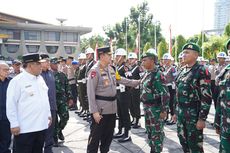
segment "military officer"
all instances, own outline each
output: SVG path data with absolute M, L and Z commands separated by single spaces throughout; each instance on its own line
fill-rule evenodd
M 169 111 L 167 115 L 167 118 L 165 119 L 168 119 L 168 116 L 170 111 L 171 118 L 174 114 L 174 106 L 175 102 L 174 104 L 175 96 L 175 80 L 177 73 L 176 68 L 172 65 L 171 61 L 172 63 L 172 56 L 168 53 L 166 53 L 164 54 L 162 60 L 163 58 L 164 70 L 166 70 L 162 73 L 165 75 L 166 79 L 167 86 L 170 94 L 170 98 L 169 105 L 170 110 Z M 176 123 L 171 119 L 168 123 L 167 121 L 167 125 L 171 125 Z
M 59 72 L 58 69 L 58 59 L 56 58 L 51 58 L 50 62 L 50 66 L 54 74 L 56 89 L 56 94 L 57 110 L 57 114 L 55 122 L 54 139 L 54 146 L 57 147 L 58 145 L 58 137 L 60 140 L 64 140 L 64 136 L 62 132 L 62 131 L 65 127 L 69 119 L 69 115 L 67 101 L 72 99 L 72 95 L 70 86 L 69 86 L 67 77 L 66 76 L 63 72 Z M 57 115 L 58 117 L 59 115 L 59 121 L 58 119 Z
M 230 135 L 230 128 L 229 130 L 230 125 L 228 121 L 230 117 L 230 104 L 229 106 L 230 100 L 230 93 L 229 89 L 230 85 L 230 65 L 227 65 L 224 69 L 222 73 L 219 77 L 222 78 L 219 83 L 219 87 L 220 91 L 219 97 L 217 103 L 215 117 L 215 125 L 216 133 L 219 134 L 220 134 L 220 145 L 219 152 L 230 152 L 230 141 L 229 143 Z M 230 48 L 230 39 L 229 39 L 226 44 L 226 48 L 229 52 Z
M 176 115 L 173 117 L 175 121 L 177 115 L 177 133 L 184 152 L 186 153 L 191 152 L 201 153 L 204 152 L 202 144 L 203 142 L 203 130 L 205 127 L 205 122 L 207 118 L 212 100 L 211 87 L 210 85 L 211 81 L 211 77 L 209 72 L 207 68 L 202 65 L 198 64 L 197 60 L 200 50 L 199 46 L 193 43 L 187 43 L 182 48 L 184 56 L 184 61 L 186 66 L 177 78 L 176 82 L 177 88 Z
M 150 153 L 158 153 L 162 151 L 163 147 L 164 134 L 163 130 L 164 126 L 164 119 L 165 119 L 167 115 L 169 99 L 169 95 L 168 88 L 167 89 L 165 78 L 162 72 L 156 67 L 157 55 L 156 51 L 154 49 L 150 49 L 145 53 L 143 53 L 142 58 L 142 64 L 143 66 L 146 71 L 141 81 L 142 88 L 141 95 L 141 100 L 143 103 L 145 115 L 145 119 L 146 129 L 148 137 L 148 143 L 151 148 L 151 149 Z
M 219 86 L 219 82 L 223 79 L 218 76 L 222 75 L 223 71 L 222 70 L 226 67 L 226 63 L 225 60 L 227 56 L 225 52 L 219 52 L 217 55 L 218 63 L 215 67 L 215 77 L 216 75 L 215 82 L 215 86 L 216 84 L 215 89 L 213 95 L 215 109 L 216 107 L 217 99 L 220 91 Z
M 119 119 L 118 126 L 118 134 L 117 132 L 114 136 L 114 138 L 121 138 L 117 140 L 122 143 L 124 142 L 131 141 L 131 137 L 129 136 L 129 132 L 131 128 L 131 124 L 129 111 L 131 99 L 130 94 L 127 87 L 124 87 L 126 86 L 122 84 L 118 84 L 117 89 L 117 96 L 118 114 Z M 122 48 L 118 48 L 115 52 L 115 61 L 117 66 L 116 68 L 119 74 L 122 76 L 127 78 L 128 67 L 127 67 L 125 62 L 127 55 L 127 51 Z M 124 129 L 124 134 L 123 131 L 123 127 Z
M 80 53 L 78 57 L 78 59 L 80 64 L 79 71 L 77 77 L 77 82 L 79 94 L 79 98 L 80 104 L 82 108 L 80 112 L 79 113 L 78 112 L 79 116 L 83 114 L 86 114 L 89 108 L 88 107 L 87 93 L 86 88 L 86 81 L 85 77 L 86 69 L 86 57 L 85 53 Z
M 67 74 L 68 82 L 71 88 L 71 92 L 73 97 L 73 103 L 72 105 L 69 101 L 69 108 L 72 112 L 72 110 L 77 110 L 77 95 L 78 97 L 77 92 L 76 81 L 74 77 L 74 69 L 72 63 L 72 62 L 74 59 L 74 57 L 70 56 L 69 55 L 66 62 L 67 68 Z
M 131 88 L 130 91 L 131 99 L 130 108 L 130 112 L 133 119 L 132 125 L 133 124 L 132 128 L 138 128 L 140 127 L 139 122 L 140 116 L 141 118 L 140 109 L 140 87 L 138 86 L 134 88 Z M 127 74 L 128 78 L 131 79 L 139 80 L 140 78 L 140 72 L 141 74 L 140 68 L 137 62 L 137 54 L 132 52 L 131 51 L 128 55 L 129 66 L 129 70 Z
M 139 80 L 135 80 L 131 81 L 121 77 L 117 74 L 115 78 L 115 73 L 114 69 L 110 65 L 112 52 L 110 51 L 110 47 L 105 47 L 103 48 L 98 48 L 99 61 L 93 66 L 89 72 L 87 83 L 87 92 L 89 103 L 89 108 L 92 118 L 91 130 L 89 136 L 87 149 L 87 153 L 94 153 L 98 152 L 99 142 L 100 144 L 100 149 L 101 153 L 108 153 L 109 149 L 113 136 L 115 124 L 117 108 L 116 99 L 117 90 L 116 89 L 116 82 L 123 83 L 130 86 L 136 86 L 139 84 Z
M 87 60 L 86 65 L 85 78 L 87 82 L 88 74 L 88 73 L 93 66 L 96 62 L 94 60 L 94 51 L 93 49 L 89 47 L 89 48 L 86 49 L 85 52 Z M 87 110 L 83 115 L 82 113 L 82 117 L 85 117 L 82 119 L 90 121 L 91 120 L 90 117 L 89 110 Z M 85 102 L 86 106 L 87 109 L 88 107 L 88 98 L 86 98 L 87 101 Z
M 55 126 L 56 114 L 57 110 L 56 97 L 56 93 L 55 80 L 53 72 L 50 69 L 50 65 L 49 56 L 50 55 L 42 53 L 44 54 L 40 54 L 41 58 L 40 63 L 41 61 L 42 71 L 41 76 L 42 76 L 48 88 L 48 94 L 50 106 L 51 116 L 53 121 L 51 125 L 49 127 L 46 132 L 45 144 L 44 149 L 44 153 L 53 153 L 52 148 L 52 147 L 54 143 L 53 135 Z

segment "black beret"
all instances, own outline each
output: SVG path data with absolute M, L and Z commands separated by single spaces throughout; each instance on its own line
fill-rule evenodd
M 41 59 L 49 59 L 49 55 L 44 53 L 42 53 L 41 55 L 40 53 Z
M 103 48 L 98 48 L 97 50 L 98 54 L 104 53 L 111 54 L 112 54 L 111 49 L 110 51 L 110 47 L 101 47 Z
M 70 56 L 68 56 L 68 59 L 72 59 L 73 61 L 74 57 Z
M 22 60 L 23 63 L 37 62 L 39 62 L 41 59 L 40 55 L 37 53 L 30 53 L 32 54 L 27 54 L 23 55 Z

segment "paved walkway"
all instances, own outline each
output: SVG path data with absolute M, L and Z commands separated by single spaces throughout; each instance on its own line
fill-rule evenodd
M 70 119 L 67 126 L 63 132 L 65 136 L 65 141 L 60 143 L 61 146 L 53 149 L 55 153 L 86 153 L 87 140 L 89 135 L 89 124 L 84 121 L 73 112 L 70 112 Z M 141 124 L 142 128 L 138 129 L 132 129 L 131 132 L 132 142 L 120 143 L 116 140 L 113 140 L 110 149 L 110 153 L 149 153 L 150 149 L 146 141 L 146 135 L 144 127 L 144 119 L 142 116 L 141 120 Z M 204 131 L 204 149 L 205 153 L 218 153 L 219 144 L 219 140 L 218 136 L 213 128 L 210 123 L 212 123 L 214 118 L 214 114 L 215 112 L 213 106 L 212 106 L 207 120 L 206 127 Z M 170 125 L 172 126 L 165 125 L 165 135 L 166 135 L 164 143 L 164 147 L 163 152 L 166 153 L 182 153 L 181 147 L 176 133 L 176 125 Z

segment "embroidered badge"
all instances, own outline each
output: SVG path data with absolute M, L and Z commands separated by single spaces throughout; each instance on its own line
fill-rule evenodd
M 91 74 L 91 79 L 93 79 L 96 75 L 96 71 L 92 71 Z

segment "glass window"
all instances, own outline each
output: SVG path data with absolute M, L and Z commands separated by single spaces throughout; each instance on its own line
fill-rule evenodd
M 9 39 L 18 40 L 22 39 L 21 38 L 21 34 L 20 30 L 11 30 L 7 29 L 6 31 L 6 29 L 2 30 L 4 29 L 0 30 L 0 33 L 9 35 Z
M 41 32 L 39 31 L 25 31 L 24 35 L 25 33 L 25 40 L 35 40 L 40 41 L 41 39 Z
M 64 49 L 65 47 L 65 51 L 67 54 L 71 54 L 75 53 L 76 47 L 70 46 L 65 46 Z
M 46 49 L 49 54 L 55 54 L 57 52 L 58 48 L 58 46 L 46 46 Z
M 60 32 L 45 32 L 45 41 L 60 41 Z
M 66 32 L 64 33 L 63 34 L 63 41 L 68 42 L 77 42 L 78 40 L 78 34 L 76 33 L 70 33 Z
M 7 44 L 5 45 L 8 53 L 16 53 L 19 49 L 19 45 L 9 44 Z
M 38 45 L 26 45 L 27 51 L 30 53 L 37 53 L 39 50 L 40 46 Z

